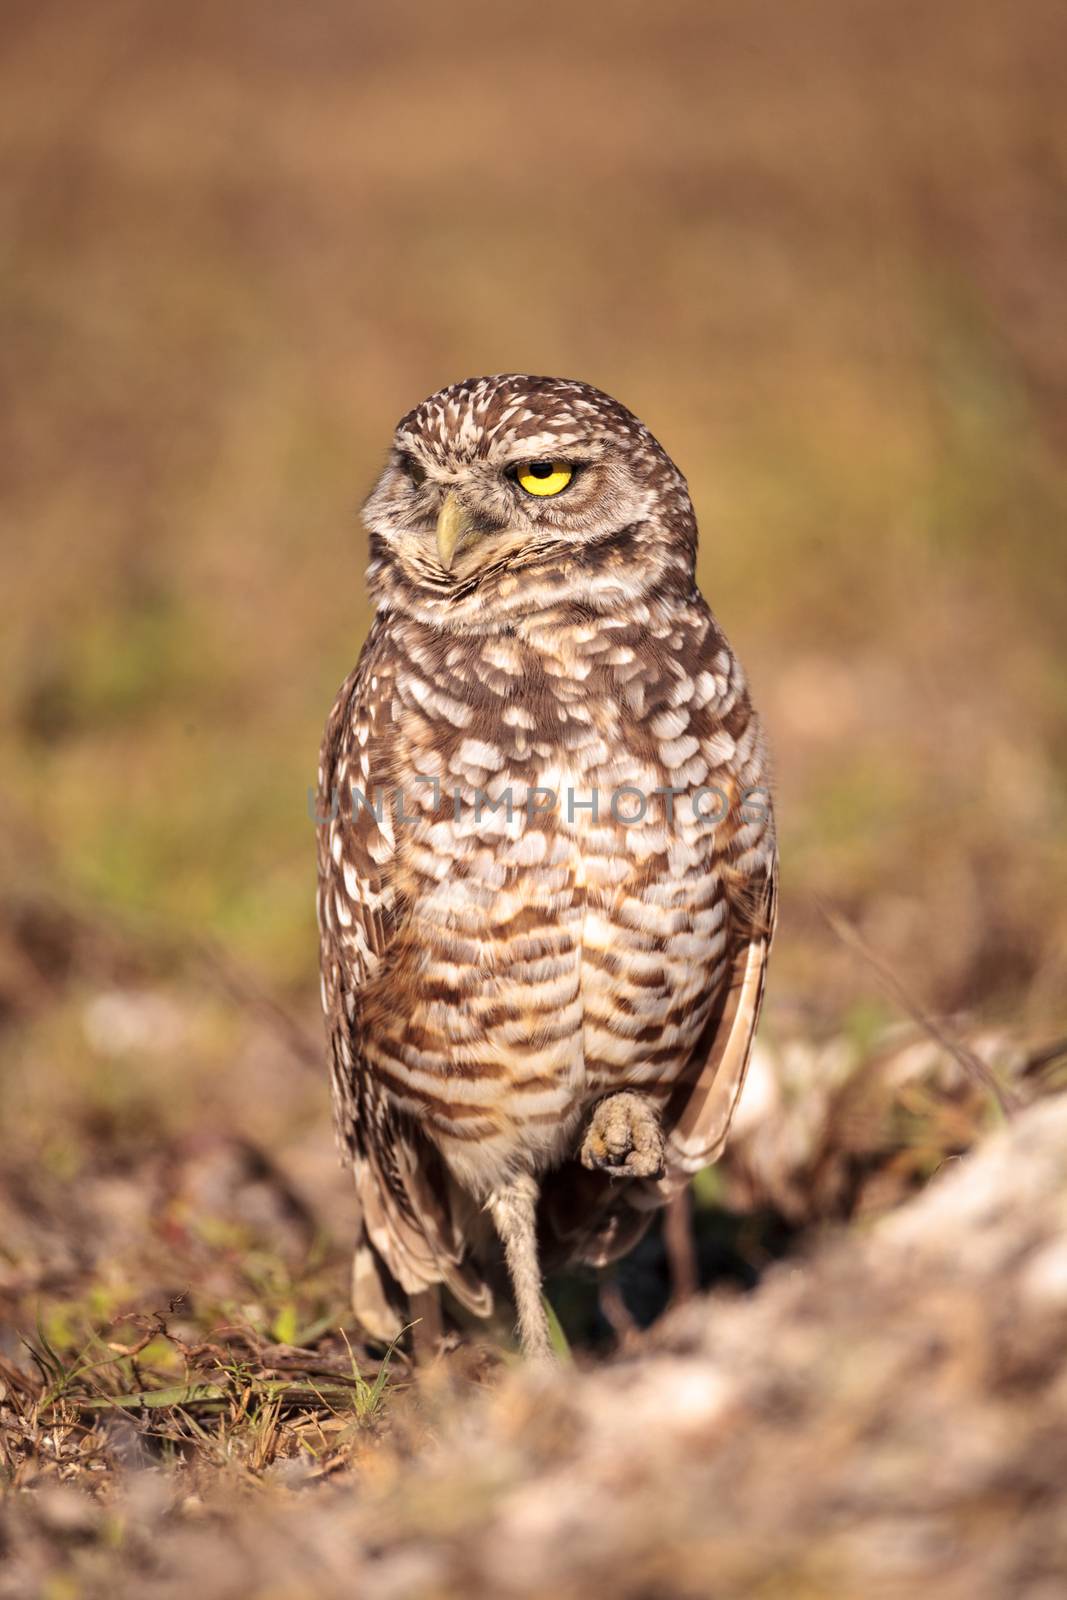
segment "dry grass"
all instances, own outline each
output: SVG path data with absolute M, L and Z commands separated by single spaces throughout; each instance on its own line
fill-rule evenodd
M 6 1452 L 43 1457 L 31 1494 L 12 1497 L 0 1520 L 7 1556 L 0 1593 L 99 1596 L 133 1591 L 163 1600 L 195 1590 L 211 1600 L 247 1595 L 503 1595 L 741 1596 L 900 1597 L 920 1586 L 952 1600 L 1042 1600 L 1058 1591 L 1067 1562 L 1063 1517 L 1065 1400 L 1061 1354 L 1067 1314 L 1063 1240 L 1067 1217 L 1067 1102 L 1062 1098 L 1031 1108 L 978 1153 L 872 1228 L 836 1238 L 801 1267 L 772 1273 L 757 1294 L 682 1307 L 624 1362 L 579 1373 L 512 1373 L 472 1396 L 462 1374 L 439 1369 L 423 1382 L 413 1411 L 394 1391 L 385 1435 L 374 1432 L 375 1397 L 323 1372 L 317 1413 L 308 1408 L 301 1381 L 267 1391 L 254 1367 L 215 1366 L 211 1397 L 173 1397 L 126 1429 L 125 1409 L 108 1437 L 81 1431 L 88 1399 L 5 1399 Z M 101 1490 L 91 1498 L 63 1482 L 93 1483 Z

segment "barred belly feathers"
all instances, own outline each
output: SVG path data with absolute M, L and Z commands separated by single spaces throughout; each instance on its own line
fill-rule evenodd
M 472 1314 L 488 1315 L 502 1260 L 508 1269 L 524 1349 L 538 1357 L 549 1350 L 539 1275 L 545 1265 L 608 1263 L 636 1243 L 655 1208 L 721 1150 L 743 1079 L 759 1011 L 775 914 L 776 856 L 764 743 L 739 664 L 695 584 L 696 526 L 684 478 L 646 428 L 617 402 L 581 382 L 511 375 L 460 382 L 430 398 L 399 422 L 388 465 L 365 507 L 377 615 L 356 668 L 342 686 L 326 726 L 318 780 L 319 904 L 323 993 L 338 1136 L 354 1171 L 360 1222 L 353 1281 L 355 1314 L 371 1337 L 393 1338 L 409 1318 L 411 1297 L 439 1291 Z

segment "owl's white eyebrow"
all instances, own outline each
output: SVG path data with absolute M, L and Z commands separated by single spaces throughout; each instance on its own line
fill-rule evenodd
M 546 449 L 535 452 L 528 450 L 508 456 L 503 463 L 505 468 L 542 460 L 560 460 L 573 467 L 593 464 L 603 458 L 603 451 L 566 447 L 557 451 Z

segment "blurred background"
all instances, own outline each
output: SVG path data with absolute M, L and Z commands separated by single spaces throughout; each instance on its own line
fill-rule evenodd
M 308 1308 L 272 1258 L 254 1284 L 241 1226 L 294 1227 L 293 1260 L 329 1227 L 346 1237 L 349 1191 L 335 1167 L 318 1045 L 312 827 L 306 806 L 323 719 L 369 623 L 359 511 L 400 414 L 442 383 L 509 368 L 582 377 L 618 396 L 645 420 L 688 474 L 701 526 L 701 585 L 749 669 L 776 755 L 785 888 L 764 1037 L 813 1049 L 874 1038 L 903 1014 L 871 965 L 830 928 L 822 908 L 843 914 L 921 1008 L 955 1023 L 1040 1043 L 1063 1029 L 1067 907 L 1065 623 L 1067 619 L 1067 138 L 1056 0 L 673 1 L 586 6 L 255 4 L 250 0 L 7 0 L 0 25 L 0 594 L 0 871 L 0 1026 L 7 1218 L 0 1284 L 20 1315 L 43 1302 L 57 1347 L 75 1325 L 195 1280 L 207 1299 L 219 1261 L 240 1261 L 240 1282 L 219 1278 L 217 1301 L 291 1339 Z M 161 1268 L 160 1238 L 202 1252 L 193 1265 Z M 276 1163 L 293 1193 L 266 1200 L 260 1162 Z M 342 1249 L 316 1305 L 344 1303 Z

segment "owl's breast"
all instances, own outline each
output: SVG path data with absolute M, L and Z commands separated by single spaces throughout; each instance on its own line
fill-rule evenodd
M 712 841 L 677 794 L 679 770 L 663 759 L 662 746 L 676 737 L 677 717 L 656 733 L 654 707 L 634 703 L 626 678 L 573 650 L 553 656 L 508 638 L 485 641 L 477 666 L 417 655 L 394 700 L 388 769 L 394 818 L 393 888 L 405 912 L 385 962 L 366 987 L 362 1004 L 367 1060 L 397 1106 L 418 1119 L 468 1186 L 484 1191 L 517 1163 L 539 1170 L 569 1154 L 579 1121 L 599 1095 L 633 1085 L 665 1101 L 687 1070 L 725 970 L 726 908 Z
M 647 777 L 628 763 L 621 785 L 613 762 L 578 763 L 559 750 L 471 773 L 464 763 L 495 760 L 496 751 L 470 746 L 434 805 L 420 814 L 413 798 L 396 836 L 395 881 L 407 915 L 388 959 L 364 999 L 369 1059 L 400 1108 L 417 1117 L 470 1188 L 486 1190 L 517 1162 L 540 1171 L 570 1153 L 578 1123 L 596 1098 L 619 1087 L 638 1086 L 665 1100 L 687 1067 L 708 1012 L 725 936 L 724 901 L 709 859 L 666 814 L 662 796 L 646 795 Z

